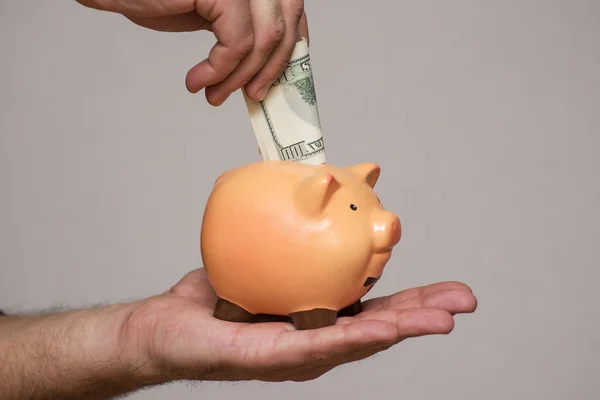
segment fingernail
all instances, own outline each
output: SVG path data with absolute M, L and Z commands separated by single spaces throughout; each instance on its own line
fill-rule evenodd
M 264 86 L 257 91 L 257 96 L 259 100 L 260 101 L 264 100 L 268 91 L 269 87 L 270 86 Z

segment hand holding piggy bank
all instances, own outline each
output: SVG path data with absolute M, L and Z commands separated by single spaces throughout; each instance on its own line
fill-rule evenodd
M 333 325 L 339 315 L 354 315 L 361 311 L 361 299 L 380 277 L 394 247 L 401 238 L 401 222 L 395 214 L 384 209 L 373 189 L 380 175 L 380 168 L 374 163 L 363 163 L 343 168 L 327 164 L 313 165 L 284 161 L 259 161 L 228 171 L 217 179 L 206 206 L 201 230 L 201 253 L 206 273 L 218 297 L 214 312 L 216 319 L 245 323 L 255 314 L 288 315 L 298 329 L 310 329 Z

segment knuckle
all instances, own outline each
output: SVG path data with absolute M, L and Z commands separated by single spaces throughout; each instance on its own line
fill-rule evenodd
M 232 52 L 238 56 L 243 56 L 250 52 L 254 46 L 254 36 L 252 33 L 248 33 L 245 37 L 241 38 L 232 48 Z
M 286 31 L 286 25 L 284 20 L 280 19 L 268 27 L 265 32 L 265 41 L 270 45 L 276 44 L 283 39 Z
M 263 31 L 261 40 L 260 45 L 261 50 L 267 50 L 271 49 L 277 45 L 283 38 L 286 32 L 286 28 L 285 21 L 281 20 L 273 24 L 268 27 Z
M 197 1 L 195 5 L 195 9 L 198 14 L 211 20 L 215 20 L 218 15 L 219 11 L 219 4 L 222 8 L 223 4 L 218 3 L 224 3 L 217 0 L 206 0 L 202 1 Z M 227 6 L 226 1 L 224 6 Z
M 289 12 L 291 17 L 295 20 L 299 20 L 302 16 L 304 12 L 304 1 L 302 0 L 294 0 L 296 1 L 291 1 L 287 3 L 288 8 L 288 12 Z

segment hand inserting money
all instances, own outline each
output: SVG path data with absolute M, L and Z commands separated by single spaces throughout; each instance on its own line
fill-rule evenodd
M 272 85 L 263 101 L 253 101 L 243 92 L 252 125 L 258 144 L 260 153 L 265 160 L 285 160 L 318 165 L 326 162 L 324 143 L 321 128 L 315 88 L 309 53 L 307 40 L 303 38 L 296 45 L 290 60 L 286 69 L 277 81 Z
M 134 0 L 76 0 L 81 4 L 91 8 L 121 14 L 136 24 L 152 30 L 174 32 L 208 31 L 214 34 L 216 40 L 207 57 L 189 70 L 185 82 L 187 89 L 192 93 L 197 93 L 204 89 L 207 101 L 214 106 L 219 106 L 225 102 L 232 93 L 243 87 L 253 99 L 260 100 L 271 83 L 279 76 L 293 49 L 299 35 L 308 37 L 308 27 L 303 0 Z

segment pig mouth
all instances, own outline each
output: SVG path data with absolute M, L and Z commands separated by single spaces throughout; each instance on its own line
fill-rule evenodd
M 391 255 L 392 249 L 393 251 L 394 246 L 390 246 L 390 247 L 385 248 L 379 251 L 376 251 L 375 254 Z
M 380 277 L 369 277 L 365 280 L 364 285 L 364 287 L 372 286 L 373 285 L 378 281 Z

